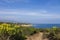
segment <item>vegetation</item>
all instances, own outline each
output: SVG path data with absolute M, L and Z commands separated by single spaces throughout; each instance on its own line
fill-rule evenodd
M 12 23 L 14 24 L 10 23 L 0 23 L 0 40 L 25 40 L 26 39 L 26 35 L 29 35 L 33 33 L 36 29 L 37 28 L 29 27 L 23 27 L 17 24 Z
M 41 28 L 37 29 L 39 28 L 29 27 L 23 27 L 17 24 L 7 23 L 0 23 L 0 40 L 25 40 L 26 38 L 26 36 L 32 35 L 39 32 L 43 32 L 45 36 L 43 36 L 49 38 L 49 40 L 60 40 L 60 28 L 58 28 L 55 26 L 52 28 L 47 28 L 43 29 Z

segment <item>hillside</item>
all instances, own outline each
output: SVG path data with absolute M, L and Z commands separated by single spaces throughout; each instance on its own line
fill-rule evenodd
M 52 28 L 35 28 L 30 24 L 24 24 L 26 23 L 23 24 L 24 26 L 21 26 L 22 24 L 20 23 L 21 24 L 17 23 L 7 23 L 3 22 L 5 23 L 0 23 L 0 40 L 60 40 L 60 28 L 55 27 L 55 26 Z M 27 26 L 26 25 L 30 25 L 29 27 L 25 27 Z

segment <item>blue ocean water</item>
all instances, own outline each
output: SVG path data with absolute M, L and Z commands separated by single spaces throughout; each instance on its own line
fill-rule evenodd
M 55 26 L 58 27 L 60 27 L 60 24 L 33 24 L 33 27 L 40 28 L 51 28 Z

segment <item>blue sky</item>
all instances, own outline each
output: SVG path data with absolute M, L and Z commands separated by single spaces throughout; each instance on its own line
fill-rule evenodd
M 0 0 L 0 21 L 11 21 L 18 22 L 31 23 L 49 23 L 47 24 L 51 23 L 49 24 L 53 23 L 56 24 L 60 24 L 60 0 Z

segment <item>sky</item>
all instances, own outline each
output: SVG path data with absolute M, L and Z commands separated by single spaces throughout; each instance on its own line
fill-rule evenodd
M 0 0 L 0 21 L 8 22 L 6 21 L 11 22 L 16 22 L 29 23 L 40 23 L 43 24 L 41 23 L 45 24 L 47 23 L 48 24 L 60 24 L 60 0 Z

